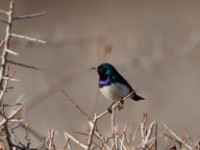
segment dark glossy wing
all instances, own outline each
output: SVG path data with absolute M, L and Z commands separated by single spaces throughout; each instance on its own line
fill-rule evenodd
M 123 84 L 127 86 L 132 90 L 133 90 L 129 83 L 117 72 L 116 73 L 112 75 L 112 80 L 114 83 L 118 82 Z

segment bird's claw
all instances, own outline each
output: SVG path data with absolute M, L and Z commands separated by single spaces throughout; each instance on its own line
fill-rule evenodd
M 109 113 L 112 114 L 112 108 L 109 107 L 108 110 Z
M 122 100 L 124 99 L 120 100 L 120 102 L 123 106 L 124 103 L 124 100 Z
M 118 109 L 119 110 L 123 109 L 123 105 L 120 103 L 119 102 Z

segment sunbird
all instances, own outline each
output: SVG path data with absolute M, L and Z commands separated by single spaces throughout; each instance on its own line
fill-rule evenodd
M 124 101 L 123 98 L 130 94 L 132 91 L 133 93 L 131 98 L 136 101 L 142 100 L 146 100 L 144 98 L 138 95 L 137 94 L 133 89 L 131 86 L 119 73 L 111 64 L 107 63 L 103 63 L 97 67 L 90 68 L 97 71 L 99 75 L 99 88 L 102 94 L 108 99 L 113 101 L 112 105 L 108 108 L 108 110 L 111 114 L 112 112 L 112 107 L 114 103 L 120 101 L 123 106 Z

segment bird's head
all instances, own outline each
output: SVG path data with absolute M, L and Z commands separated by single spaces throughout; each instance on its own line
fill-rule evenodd
M 100 78 L 102 79 L 106 79 L 107 77 L 112 75 L 118 73 L 117 71 L 111 64 L 107 63 L 104 63 L 100 65 L 96 68 L 97 67 L 90 68 L 96 70 L 97 70 L 98 73 Z

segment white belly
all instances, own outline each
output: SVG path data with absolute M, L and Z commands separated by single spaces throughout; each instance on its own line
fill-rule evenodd
M 120 100 L 126 96 L 131 92 L 130 89 L 122 84 L 118 83 L 112 83 L 111 85 L 105 86 L 101 88 L 100 89 L 100 90 L 104 96 L 108 99 L 115 101 L 119 101 Z

